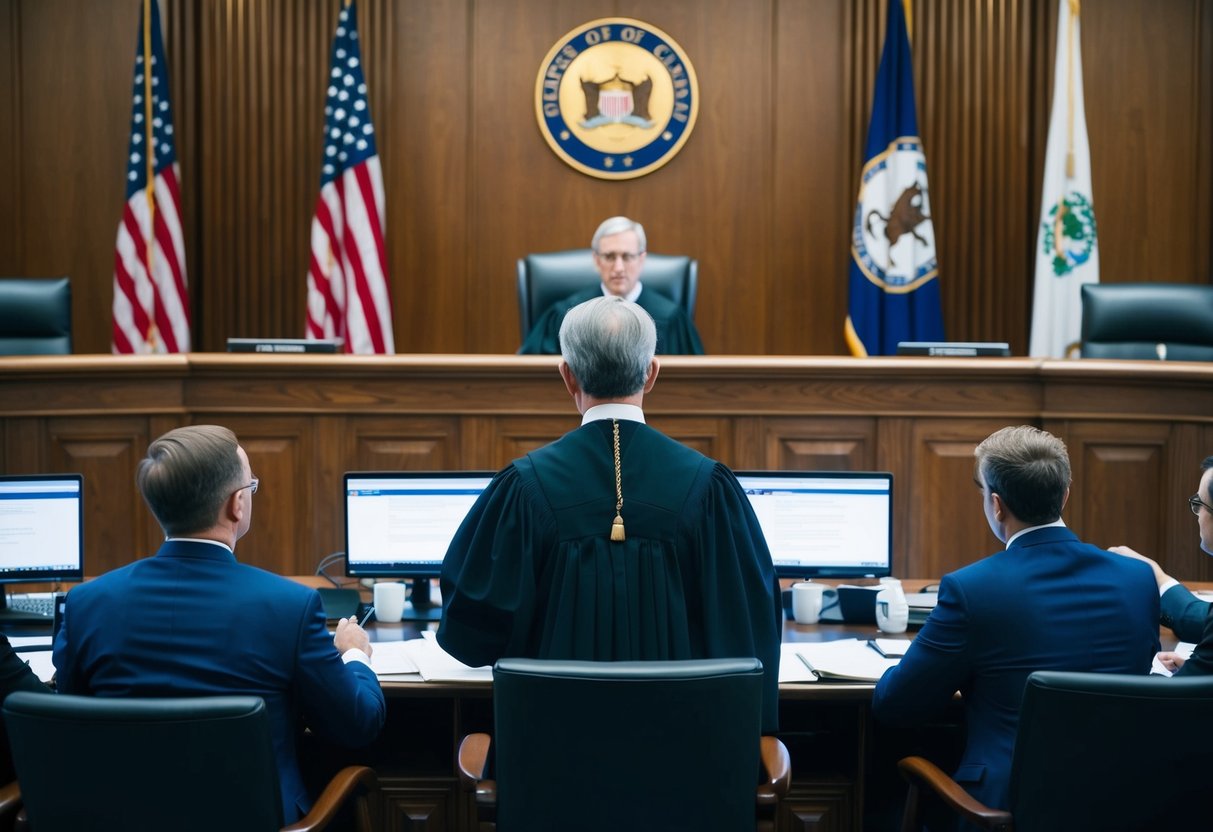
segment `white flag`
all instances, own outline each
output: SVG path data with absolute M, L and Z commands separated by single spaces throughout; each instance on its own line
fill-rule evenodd
M 1060 0 L 1054 90 L 1043 179 L 1041 212 L 1036 251 L 1036 277 L 1030 347 L 1031 356 L 1062 358 L 1080 341 L 1081 317 L 1081 285 L 1099 281 L 1097 236 L 1090 175 L 1090 157 L 1084 107 L 1080 49 L 1079 0 Z

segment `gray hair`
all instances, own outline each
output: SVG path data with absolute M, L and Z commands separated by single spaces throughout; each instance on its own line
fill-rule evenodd
M 213 425 L 194 425 L 172 430 L 152 442 L 137 469 L 136 483 L 148 506 L 167 535 L 178 536 L 208 530 L 218 522 L 220 510 L 231 493 L 242 484 L 243 470 L 235 434 L 229 428 Z
M 561 354 L 581 388 L 588 395 L 601 399 L 623 398 L 642 392 L 656 348 L 656 327 L 650 315 L 641 307 L 614 295 L 595 298 L 575 306 L 565 316 L 559 331 Z
M 647 251 L 647 243 L 645 231 L 641 224 L 623 216 L 610 217 L 601 223 L 592 237 L 591 247 L 594 252 L 600 254 L 599 244 L 604 237 L 631 231 L 636 234 L 638 242 L 638 254 Z
M 989 491 L 998 493 L 1009 510 L 1018 520 L 1029 525 L 1042 525 L 1059 519 L 1071 480 L 1071 467 L 1065 442 L 1045 431 L 1030 425 L 1002 428 L 983 440 L 974 451 L 978 469 L 983 475 Z

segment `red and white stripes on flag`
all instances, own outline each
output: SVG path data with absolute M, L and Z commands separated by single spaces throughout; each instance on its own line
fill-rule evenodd
M 131 133 L 127 165 L 126 200 L 115 249 L 112 352 L 120 354 L 171 353 L 190 351 L 190 311 L 181 216 L 181 204 L 167 71 L 157 0 L 144 0 L 135 63 Z
M 312 223 L 310 264 L 307 282 L 306 338 L 313 339 L 342 338 L 345 353 L 394 354 L 394 340 L 384 232 L 384 188 L 367 99 L 367 88 L 362 69 L 354 2 L 350 2 L 340 13 L 333 48 L 325 110 L 325 143 L 320 190 Z

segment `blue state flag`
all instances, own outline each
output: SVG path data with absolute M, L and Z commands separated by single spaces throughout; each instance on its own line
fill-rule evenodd
M 898 341 L 936 341 L 944 339 L 934 232 L 931 218 L 925 154 L 918 132 L 908 34 L 902 0 L 888 0 L 886 37 L 875 85 L 873 105 L 853 226 L 849 280 L 849 309 L 844 334 L 853 356 L 896 354 Z

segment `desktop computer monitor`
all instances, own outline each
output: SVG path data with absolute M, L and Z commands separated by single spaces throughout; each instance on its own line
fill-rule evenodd
M 772 556 L 777 577 L 799 579 L 821 577 L 851 578 L 889 576 L 892 569 L 892 474 L 887 472 L 737 471 L 737 477 L 757 516 Z
M 82 476 L 78 474 L 56 474 L 52 475 L 0 475 L 0 583 L 83 581 L 83 507 Z M 8 608 L 7 593 L 0 592 L 0 620 L 19 620 L 31 617 Z
M 467 513 L 495 474 L 487 471 L 460 472 L 348 472 L 344 476 L 346 574 L 350 577 L 383 579 L 404 578 L 414 579 L 405 618 L 434 619 L 441 614 L 429 604 L 429 580 L 440 575 L 443 558 L 455 534 Z

